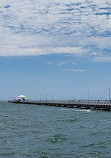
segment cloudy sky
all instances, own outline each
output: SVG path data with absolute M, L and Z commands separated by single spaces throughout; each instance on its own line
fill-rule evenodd
M 26 95 L 32 99 L 46 99 L 44 98 L 53 99 L 69 99 L 73 98 L 80 99 L 87 99 L 89 90 L 90 99 L 108 99 L 108 88 L 111 88 L 111 16 L 111 0 L 62 0 L 1 0 L 0 3 L 0 72 L 0 88 L 1 90 L 0 99 L 6 99 L 14 97 L 20 94 Z

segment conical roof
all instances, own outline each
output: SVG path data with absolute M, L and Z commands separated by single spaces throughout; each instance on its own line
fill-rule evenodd
M 25 98 L 27 97 L 23 95 L 19 95 L 21 96 L 18 96 L 18 98 Z

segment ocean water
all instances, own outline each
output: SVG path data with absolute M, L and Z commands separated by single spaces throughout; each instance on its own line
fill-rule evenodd
M 0 102 L 0 158 L 111 158 L 111 112 L 91 110 L 86 110 L 66 108 L 31 105 L 13 104 L 5 102 Z

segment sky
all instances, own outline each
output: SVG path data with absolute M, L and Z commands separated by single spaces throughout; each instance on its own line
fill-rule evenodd
M 0 0 L 0 100 L 4 100 L 16 98 L 17 96 L 21 94 L 25 95 L 31 99 L 88 99 L 88 92 L 89 94 L 89 99 L 109 99 L 109 90 L 111 87 L 111 0 L 46 0 Z

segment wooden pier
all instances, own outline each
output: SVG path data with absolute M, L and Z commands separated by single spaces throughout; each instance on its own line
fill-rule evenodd
M 111 101 L 109 100 L 78 100 L 62 101 L 33 101 L 29 100 L 27 101 L 18 101 L 14 100 L 16 101 L 10 101 L 8 102 L 19 104 L 28 104 L 33 105 L 48 106 L 62 107 L 71 108 L 77 108 L 86 109 L 101 110 L 111 111 Z

